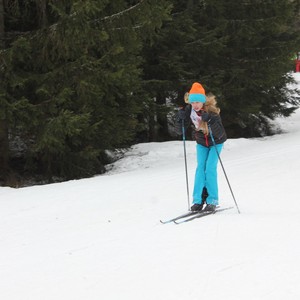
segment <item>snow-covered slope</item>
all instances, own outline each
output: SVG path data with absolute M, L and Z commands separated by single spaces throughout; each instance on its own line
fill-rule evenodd
M 18 189 L 0 187 L 0 295 L 3 300 L 97 300 L 101 299 L 146 300 L 202 299 L 263 300 L 300 299 L 300 240 L 300 202 L 299 198 L 300 166 L 300 110 L 291 117 L 280 121 L 285 133 L 268 138 L 227 140 L 221 157 L 241 212 L 240 216 L 235 209 L 179 225 L 171 224 L 163 225 L 158 221 L 187 211 L 187 199 L 182 141 L 137 145 L 105 175 L 87 179 L 56 184 Z M 219 167 L 220 206 L 235 206 L 222 170 Z M 187 142 L 187 153 L 190 187 L 192 192 L 194 171 L 196 164 L 195 142 Z

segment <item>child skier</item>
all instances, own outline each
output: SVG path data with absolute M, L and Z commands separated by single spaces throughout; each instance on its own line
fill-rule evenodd
M 218 203 L 218 192 L 217 173 L 218 155 L 216 151 L 220 154 L 227 137 L 219 114 L 220 110 L 216 105 L 217 103 L 214 95 L 210 94 L 206 95 L 203 86 L 196 81 L 192 86 L 189 92 L 185 96 L 185 101 L 189 104 L 178 112 L 178 123 L 182 124 L 183 120 L 186 127 L 192 124 L 193 130 L 193 139 L 196 140 L 197 166 L 195 176 L 193 195 L 193 204 L 191 208 L 192 211 L 201 211 L 203 208 L 206 200 L 205 211 L 214 211 Z

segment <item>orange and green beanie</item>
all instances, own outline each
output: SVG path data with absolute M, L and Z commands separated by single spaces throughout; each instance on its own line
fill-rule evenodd
M 196 82 L 194 82 L 189 92 L 189 98 L 188 98 L 190 103 L 195 102 L 200 102 L 205 103 L 206 101 L 205 91 L 203 87 L 200 83 Z

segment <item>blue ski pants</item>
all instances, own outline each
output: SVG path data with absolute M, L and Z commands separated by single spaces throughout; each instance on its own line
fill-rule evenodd
M 219 154 L 221 153 L 224 144 L 217 144 L 215 148 L 215 146 L 205 147 L 199 144 L 196 145 L 197 159 L 197 166 L 195 175 L 193 197 L 193 203 L 201 204 L 202 200 L 202 196 L 201 198 L 203 188 L 206 187 L 209 195 L 206 200 L 206 203 L 209 204 L 218 205 L 218 188 L 217 175 L 218 155 L 216 152 L 216 147 Z

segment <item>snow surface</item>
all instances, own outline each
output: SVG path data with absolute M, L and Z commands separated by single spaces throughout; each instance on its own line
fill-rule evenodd
M 159 220 L 175 216 L 187 210 L 187 200 L 182 141 L 138 144 L 105 175 L 92 178 L 56 184 L 15 189 L 0 187 L 0 300 L 103 300 L 119 299 L 128 300 L 197 300 L 201 299 L 260 300 L 300 299 L 300 201 L 299 197 L 300 159 L 300 109 L 292 117 L 278 120 L 284 130 L 283 134 L 257 139 L 232 139 L 227 141 L 221 157 L 241 212 L 234 209 L 179 225 L 171 224 L 161 225 Z M 222 170 L 219 165 L 220 206 L 235 206 Z M 186 146 L 191 193 L 196 162 L 195 142 L 189 141 Z

